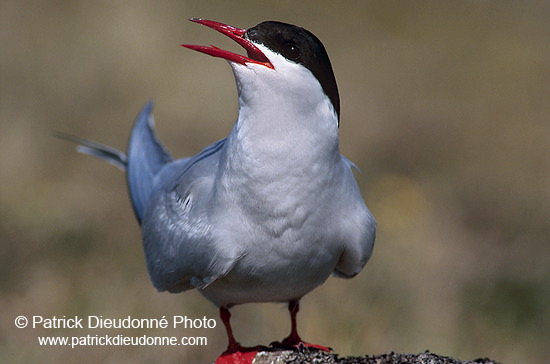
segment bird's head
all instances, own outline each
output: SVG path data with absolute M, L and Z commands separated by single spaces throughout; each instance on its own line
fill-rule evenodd
M 235 53 L 212 46 L 204 46 L 183 44 L 182 46 L 216 57 L 223 58 L 230 62 L 236 77 L 241 104 L 253 105 L 258 104 L 261 108 L 272 107 L 275 111 L 283 106 L 298 113 L 308 110 L 315 110 L 322 114 L 332 114 L 338 123 L 340 112 L 340 105 L 337 85 L 328 55 L 321 41 L 309 31 L 300 27 L 276 21 L 266 21 L 246 30 L 210 20 L 190 19 L 192 21 L 209 27 L 229 37 L 243 47 L 248 52 L 246 56 Z

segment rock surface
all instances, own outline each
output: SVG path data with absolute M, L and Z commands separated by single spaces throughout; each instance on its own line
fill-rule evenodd
M 427 351 L 419 354 L 399 354 L 393 353 L 377 355 L 369 355 L 362 357 L 348 357 L 340 358 L 337 354 L 324 352 L 316 350 L 311 350 L 306 348 L 300 351 L 284 350 L 286 351 L 262 351 L 258 352 L 251 364 L 352 364 L 499 364 L 489 358 L 483 358 L 467 361 L 463 361 L 456 359 L 438 355 Z

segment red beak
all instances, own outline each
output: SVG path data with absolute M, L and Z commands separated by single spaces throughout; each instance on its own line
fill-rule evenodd
M 207 26 L 229 37 L 243 47 L 247 52 L 247 57 L 218 48 L 212 45 L 210 46 L 206 46 L 182 44 L 181 46 L 207 54 L 211 56 L 225 59 L 229 61 L 245 65 L 248 63 L 260 64 L 273 69 L 274 67 L 267 57 L 264 54 L 256 45 L 244 37 L 246 30 L 218 22 L 196 18 L 192 18 L 188 20 Z

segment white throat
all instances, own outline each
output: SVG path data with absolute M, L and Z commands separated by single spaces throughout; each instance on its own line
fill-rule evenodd
M 308 69 L 273 52 L 263 45 L 258 45 L 274 65 L 274 69 L 256 64 L 243 65 L 231 63 L 236 80 L 239 98 L 239 117 L 231 136 L 239 138 L 241 142 L 248 143 L 263 144 L 264 146 L 288 143 L 287 147 L 292 148 L 294 143 L 323 145 L 329 149 L 338 149 L 338 117 L 330 100 L 315 77 Z
M 276 69 L 271 69 L 261 65 L 252 64 L 244 65 L 231 63 L 236 79 L 239 96 L 239 114 L 238 119 L 227 140 L 220 164 L 220 171 L 226 183 L 227 191 L 248 191 L 252 193 L 258 193 L 242 187 L 248 185 L 263 186 L 259 179 L 268 185 L 272 181 L 288 181 L 289 185 L 281 187 L 276 193 L 286 193 L 284 189 L 299 188 L 299 184 L 325 180 L 333 174 L 341 160 L 338 142 L 338 118 L 330 100 L 324 92 L 319 82 L 307 68 L 289 61 L 265 48 Z M 266 193 L 276 192 L 267 188 Z

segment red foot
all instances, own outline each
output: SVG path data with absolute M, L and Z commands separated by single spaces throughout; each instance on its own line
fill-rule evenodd
M 298 350 L 300 350 L 304 348 L 312 348 L 318 350 L 327 352 L 331 352 L 332 348 L 320 345 L 308 343 L 301 341 L 301 339 L 295 340 L 296 339 L 290 337 L 285 339 L 281 342 L 275 342 L 271 344 L 271 346 L 276 347 L 288 348 L 289 347 L 294 348 Z
M 241 352 L 242 351 L 230 352 L 225 352 L 216 360 L 215 364 L 251 364 L 258 351 L 254 349 L 253 351 Z
M 251 347 L 244 347 L 237 342 L 234 337 L 232 331 L 230 324 L 230 313 L 227 307 L 222 306 L 220 309 L 220 316 L 225 327 L 228 337 L 228 346 L 226 351 L 220 355 L 220 357 L 216 360 L 215 364 L 251 364 L 258 351 L 262 348 L 261 346 Z
M 261 350 L 266 348 L 262 346 L 244 347 L 237 343 L 233 343 L 225 352 L 221 354 L 216 361 L 215 364 L 251 364 L 256 354 Z
M 290 301 L 288 306 L 289 312 L 291 316 L 291 331 L 290 335 L 281 342 L 276 342 L 271 344 L 271 346 L 278 347 L 292 347 L 298 350 L 305 348 L 312 348 L 323 351 L 330 352 L 333 350 L 331 348 L 319 345 L 307 343 L 303 342 L 299 335 L 298 336 L 297 327 L 296 316 L 299 310 L 299 304 L 297 300 Z
M 303 348 L 313 348 L 321 351 L 330 352 L 332 351 L 332 348 L 323 346 L 316 344 L 306 343 L 302 342 L 297 345 L 295 345 L 298 349 Z

